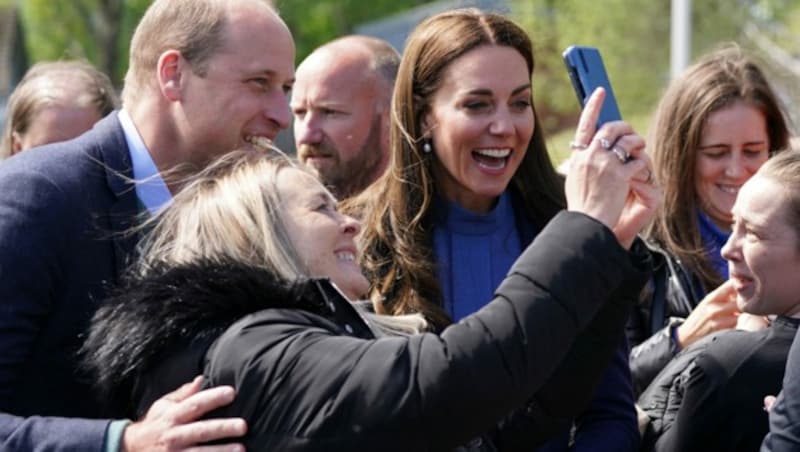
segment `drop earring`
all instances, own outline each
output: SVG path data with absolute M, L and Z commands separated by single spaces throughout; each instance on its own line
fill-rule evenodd
M 429 154 L 432 152 L 432 148 L 430 140 L 426 140 L 423 144 L 423 152 L 427 154 Z

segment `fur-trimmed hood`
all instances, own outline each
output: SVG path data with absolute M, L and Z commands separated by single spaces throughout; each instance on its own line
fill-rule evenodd
M 330 284 L 325 280 L 302 280 L 287 282 L 260 268 L 235 262 L 201 262 L 169 268 L 157 268 L 145 278 L 131 277 L 104 302 L 93 318 L 88 337 L 82 349 L 83 361 L 100 389 L 102 396 L 116 405 L 129 403 L 137 379 L 175 352 L 200 344 L 208 345 L 236 321 L 249 314 L 269 308 L 283 308 L 302 309 L 327 317 L 331 315 L 330 302 L 325 302 Z

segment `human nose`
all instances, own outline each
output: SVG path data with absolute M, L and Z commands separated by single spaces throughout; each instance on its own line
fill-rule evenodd
M 288 101 L 282 90 L 274 89 L 271 95 L 267 96 L 264 107 L 264 115 L 271 121 L 278 125 L 279 129 L 286 129 L 289 125 L 291 121 L 291 113 Z
M 308 144 L 317 144 L 321 142 L 322 136 L 318 123 L 316 115 L 312 112 L 308 111 L 302 115 L 298 115 L 295 119 L 294 131 L 295 139 L 297 145 Z
M 508 135 L 512 133 L 514 128 L 514 124 L 509 112 L 506 108 L 501 108 L 496 111 L 489 128 L 490 133 L 496 135 Z
M 342 229 L 345 234 L 350 234 L 354 236 L 358 235 L 361 230 L 361 225 L 359 221 L 354 218 L 347 215 L 342 214 Z
M 724 259 L 728 261 L 733 261 L 738 259 L 739 255 L 738 238 L 739 234 L 735 231 L 733 231 L 726 242 L 721 249 L 721 254 Z
M 736 179 L 740 178 L 746 175 L 747 173 L 746 167 L 743 156 L 741 151 L 737 152 L 733 152 L 728 162 L 725 169 L 725 175 L 731 178 Z

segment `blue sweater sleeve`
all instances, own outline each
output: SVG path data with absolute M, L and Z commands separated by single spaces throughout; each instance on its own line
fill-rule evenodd
M 615 452 L 638 451 L 640 439 L 634 403 L 631 374 L 628 365 L 628 346 L 627 339 L 623 339 L 613 356 L 596 390 L 590 405 L 575 421 L 575 432 L 566 432 L 548 442 L 537 451 L 542 452 L 559 452 L 567 450 L 601 452 Z M 574 442 L 574 446 L 570 450 L 570 444 Z

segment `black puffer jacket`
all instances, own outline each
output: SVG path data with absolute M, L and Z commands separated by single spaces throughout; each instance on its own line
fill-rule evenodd
M 628 340 L 632 348 L 629 359 L 635 394 L 640 395 L 658 374 L 680 350 L 672 337 L 673 329 L 681 325 L 685 319 L 703 298 L 705 294 L 700 283 L 689 269 L 675 257 L 651 242 L 648 246 L 652 255 L 654 268 L 652 277 L 642 291 L 639 301 L 633 310 L 626 329 Z
M 519 259 L 496 292 L 496 298 L 482 310 L 438 334 L 374 339 L 369 327 L 327 281 L 313 280 L 286 286 L 260 270 L 239 266 L 199 265 L 173 269 L 135 285 L 98 312 L 86 350 L 106 389 L 120 387 L 113 397 L 139 409 L 202 370 L 210 385 L 231 384 L 239 391 L 235 401 L 215 416 L 243 416 L 250 425 L 246 441 L 249 450 L 448 450 L 490 430 L 505 448 L 514 449 L 502 432 L 511 429 L 510 439 L 524 439 L 517 425 L 504 426 L 501 432 L 492 431 L 496 422 L 533 395 L 531 419 L 571 418 L 579 408 L 572 394 L 589 397 L 610 356 L 619 341 L 632 300 L 646 279 L 649 262 L 644 252 L 635 257 L 621 248 L 609 230 L 586 216 L 567 212 L 557 215 Z M 536 426 L 526 425 L 526 435 L 537 435 Z M 621 290 L 630 297 L 614 297 Z
M 680 352 L 658 375 L 639 399 L 639 404 L 650 420 L 643 439 L 642 450 L 671 451 L 757 451 L 769 428 L 767 414 L 763 409 L 763 396 L 777 394 L 781 389 L 788 353 L 798 330 L 800 320 L 778 316 L 770 327 L 757 331 L 725 330 L 708 335 Z

